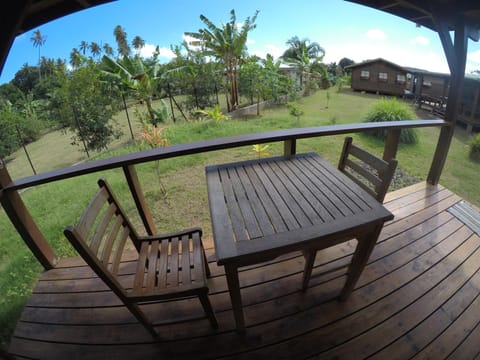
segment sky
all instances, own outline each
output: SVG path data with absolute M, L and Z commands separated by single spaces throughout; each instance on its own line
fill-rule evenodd
M 259 11 L 256 21 L 256 28 L 248 34 L 248 54 L 263 57 L 268 53 L 277 58 L 285 51 L 287 40 L 294 36 L 317 43 L 325 49 L 324 63 L 338 62 L 345 56 L 357 62 L 381 57 L 402 66 L 418 68 L 436 72 L 449 73 L 448 67 L 438 35 L 427 28 L 417 27 L 414 23 L 378 10 L 341 0 L 301 0 L 289 1 L 267 0 L 192 0 L 170 1 L 148 0 L 119 0 L 72 14 L 43 25 L 17 37 L 10 51 L 0 77 L 0 84 L 10 81 L 24 64 L 37 66 L 39 53 L 47 58 L 68 60 L 73 48 L 78 48 L 82 41 L 95 42 L 101 45 L 107 43 L 116 49 L 113 31 L 117 25 L 122 26 L 130 43 L 136 35 L 147 42 L 142 54 L 149 56 L 155 47 L 159 45 L 161 61 L 168 62 L 172 57 L 171 46 L 182 44 L 185 32 L 195 32 L 206 26 L 200 19 L 201 13 L 218 26 L 230 20 L 230 11 L 234 8 L 238 24 Z M 469 40 L 466 73 L 480 69 L 480 43 Z M 31 39 L 35 30 L 39 30 L 46 40 L 43 46 L 35 48 Z

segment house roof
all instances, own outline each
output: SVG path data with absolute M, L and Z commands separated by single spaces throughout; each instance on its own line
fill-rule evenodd
M 382 62 L 389 65 L 391 67 L 395 68 L 400 71 L 404 72 L 408 71 L 403 67 L 399 65 L 389 61 L 382 58 L 377 58 L 375 59 L 367 60 L 362 62 L 346 66 L 346 68 L 351 69 L 359 67 L 363 67 L 367 65 L 376 64 L 374 63 Z
M 468 36 L 475 41 L 479 41 L 480 35 L 480 1 L 476 0 L 345 0 L 350 2 L 359 4 L 380 10 L 409 20 L 419 25 L 435 31 L 440 31 L 445 23 L 449 30 L 454 30 L 459 19 L 464 19 L 467 26 Z M 435 19 L 443 19 L 441 24 Z

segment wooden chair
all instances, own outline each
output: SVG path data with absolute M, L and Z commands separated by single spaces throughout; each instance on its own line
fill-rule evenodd
M 397 166 L 397 162 L 394 158 L 387 161 L 377 157 L 352 143 L 352 137 L 346 137 L 344 143 L 342 153 L 338 165 L 338 169 L 369 193 L 378 201 L 382 204 L 385 197 Z M 303 252 L 305 260 L 302 288 L 305 291 L 308 286 L 315 260 L 317 250 L 307 250 Z
M 198 296 L 212 327 L 218 328 L 217 321 L 208 297 L 208 290 L 206 276 L 210 274 L 201 239 L 202 232 L 200 228 L 193 228 L 170 234 L 142 237 L 137 234 L 105 180 L 101 179 L 98 183 L 100 188 L 87 207 L 76 226 L 66 228 L 63 233 L 86 262 L 155 338 L 159 335 L 140 307 L 138 303 Z M 138 252 L 135 275 L 121 277 L 119 273 L 121 260 L 128 243 L 132 244 Z

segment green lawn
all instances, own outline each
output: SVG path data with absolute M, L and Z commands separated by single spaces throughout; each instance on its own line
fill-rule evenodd
M 159 231 L 170 231 L 184 227 L 201 226 L 206 236 L 211 236 L 204 172 L 204 165 L 256 157 L 250 146 L 234 149 L 200 154 L 162 161 L 159 165 L 161 175 L 160 179 L 167 189 L 166 198 L 161 193 L 154 163 L 140 165 L 136 168 Z M 300 105 L 305 114 L 298 121 L 288 114 L 288 110 L 283 107 L 265 110 L 260 118 L 248 120 L 232 120 L 216 124 L 203 122 L 188 123 L 179 119 L 175 125 L 169 123 L 167 133 L 170 144 L 175 144 L 240 134 L 263 132 L 278 129 L 359 122 L 379 97 L 346 91 L 339 93 L 331 88 L 327 109 L 327 92 L 323 90 L 301 100 Z M 22 197 L 48 241 L 61 256 L 75 255 L 62 234 L 63 228 L 75 221 L 96 189 L 96 179 L 102 176 L 107 178 L 120 197 L 124 206 L 136 224 L 140 223 L 120 169 L 98 174 L 94 174 L 37 187 L 23 193 Z M 2 292 L 0 299 L 0 345 L 6 346 L 14 325 L 37 277 L 40 267 L 16 232 L 4 213 L 0 211 L 0 288 Z M 440 183 L 480 207 L 480 193 L 477 189 L 477 175 L 480 169 L 480 164 L 472 162 L 468 159 L 467 135 L 459 128 L 452 144 L 449 157 Z M 42 172 L 65 166 L 80 161 L 88 160 L 79 147 L 70 146 L 70 137 L 57 131 L 47 135 L 35 143 L 28 145 L 35 167 Z M 426 178 L 439 133 L 439 129 L 425 128 L 420 130 L 420 143 L 414 146 L 400 146 L 398 155 L 399 165 L 420 179 Z M 301 140 L 297 143 L 297 151 L 315 151 L 336 164 L 344 136 L 327 137 Z M 141 145 L 131 141 L 125 113 L 117 114 L 116 120 L 124 128 L 125 136 L 112 144 L 110 153 L 93 155 L 98 158 L 138 151 Z M 14 178 L 28 176 L 33 173 L 22 151 L 18 151 L 7 167 Z M 355 141 L 378 155 L 383 152 L 383 143 L 360 135 L 354 135 Z M 272 155 L 282 153 L 282 143 L 270 144 L 268 151 Z M 137 133 L 141 129 L 130 110 L 130 115 Z

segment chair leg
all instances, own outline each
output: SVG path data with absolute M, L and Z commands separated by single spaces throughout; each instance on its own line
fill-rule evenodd
M 147 319 L 145 315 L 138 305 L 126 302 L 125 304 L 130 311 L 145 328 L 149 331 L 153 338 L 158 339 L 159 335 L 155 330 L 151 323 Z
M 211 305 L 210 301 L 208 297 L 208 293 L 204 291 L 204 293 L 199 294 L 199 298 L 202 305 L 204 309 L 205 313 L 209 320 L 213 328 L 218 328 L 218 323 L 216 319 L 215 314 Z
M 302 287 L 302 291 L 306 291 L 308 286 L 309 280 L 310 280 L 313 267 L 315 260 L 316 254 L 316 250 L 303 250 L 303 255 L 305 259 L 304 271 L 303 276 Z
M 210 277 L 211 273 L 209 267 L 208 262 L 205 251 L 202 246 L 203 258 L 204 256 L 204 261 L 206 276 L 209 277 Z

